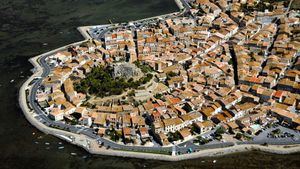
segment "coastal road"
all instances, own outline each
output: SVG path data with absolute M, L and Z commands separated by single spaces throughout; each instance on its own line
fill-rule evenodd
M 192 8 L 191 7 L 189 4 L 188 0 L 180 0 L 186 11 L 188 11 Z

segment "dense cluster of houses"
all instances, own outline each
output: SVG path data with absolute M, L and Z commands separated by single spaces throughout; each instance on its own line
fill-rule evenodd
M 190 2 L 194 8 L 190 10 L 188 16 L 180 16 L 165 20 L 157 20 L 156 24 L 145 25 L 141 28 L 127 27 L 117 28 L 106 33 L 102 40 L 90 40 L 79 45 L 71 47 L 47 58 L 48 64 L 54 67 L 48 77 L 44 78 L 37 95 L 37 100 L 51 118 L 56 121 L 65 121 L 69 123 L 79 124 L 96 129 L 99 135 L 106 136 L 107 130 L 114 129 L 126 140 L 133 143 L 150 142 L 152 137 L 163 145 L 169 145 L 168 134 L 178 132 L 183 140 L 190 139 L 195 132 L 191 128 L 196 128 L 198 133 L 204 133 L 210 131 L 217 126 L 221 126 L 225 129 L 235 132 L 246 132 L 252 135 L 267 124 L 280 121 L 299 131 L 300 117 L 298 113 L 300 109 L 300 60 L 299 56 L 300 40 L 300 32 L 299 19 L 293 13 L 274 22 L 258 20 L 256 12 L 243 13 L 239 4 L 249 2 L 245 0 L 219 0 L 215 2 L 207 0 L 195 0 Z M 148 65 L 154 70 L 157 83 L 150 93 L 150 99 L 139 101 L 137 105 L 131 102 L 86 106 L 86 102 L 90 96 L 76 91 L 74 85 L 82 79 L 96 66 L 110 64 L 116 62 L 127 62 L 132 63 L 136 61 Z M 234 77 L 235 71 L 237 72 L 237 81 Z M 139 93 L 135 93 L 133 97 L 138 97 Z M 234 71 L 234 64 L 238 67 Z M 277 5 L 278 9 L 283 7 Z

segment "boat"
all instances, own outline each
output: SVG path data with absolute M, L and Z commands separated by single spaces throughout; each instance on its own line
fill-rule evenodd
M 71 153 L 71 155 L 76 156 L 78 154 L 74 153 Z
M 59 149 L 64 149 L 64 146 L 60 146 L 60 147 L 57 148 Z

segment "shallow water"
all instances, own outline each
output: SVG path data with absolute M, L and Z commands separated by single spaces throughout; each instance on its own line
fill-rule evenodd
M 128 21 L 176 11 L 177 7 L 172 0 L 0 0 L 0 76 L 0 144 L 0 169 L 47 169 L 70 168 L 74 169 L 79 168 L 199 168 L 203 167 L 212 168 L 299 168 L 299 154 L 282 156 L 256 152 L 236 154 L 218 158 L 211 158 L 190 160 L 181 162 L 167 162 L 124 158 L 120 158 L 100 156 L 91 156 L 82 149 L 64 142 L 52 136 L 46 135 L 38 131 L 27 122 L 17 104 L 18 90 L 20 86 L 30 74 L 32 67 L 28 61 L 29 58 L 63 45 L 78 41 L 82 39 L 81 35 L 77 32 L 76 27 L 84 25 L 106 24 L 110 18 L 113 22 Z M 216 159 L 216 163 L 212 162 Z M 63 146 L 64 148 L 58 149 Z

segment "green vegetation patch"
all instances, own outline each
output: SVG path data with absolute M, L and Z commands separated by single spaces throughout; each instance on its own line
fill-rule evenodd
M 138 61 L 135 61 L 134 64 L 139 68 L 140 68 L 143 73 L 148 73 L 153 71 L 151 67 L 147 65 L 143 64 Z
M 294 0 L 291 6 L 292 9 L 299 10 L 300 8 L 300 1 L 298 0 Z
M 246 3 L 247 4 L 242 4 L 241 6 L 241 10 L 244 12 L 250 12 L 259 11 L 264 12 L 267 8 L 267 10 L 272 11 L 274 10 L 274 3 L 280 3 L 282 2 L 285 7 L 287 7 L 289 3 L 289 1 L 287 0 L 261 0 L 261 2 L 260 0 L 258 4 L 257 2 L 254 6 L 250 6 Z
M 198 143 L 202 145 L 209 143 L 209 142 L 213 140 L 211 139 L 207 139 L 201 136 L 199 136 L 192 142 L 197 143 Z
M 76 91 L 78 92 L 82 92 L 82 93 L 95 95 L 99 97 L 104 97 L 114 95 L 119 95 L 123 93 L 126 89 L 136 89 L 141 85 L 145 84 L 150 81 L 153 77 L 153 75 L 149 73 L 144 76 L 138 80 L 134 81 L 133 78 L 131 78 L 127 80 L 123 78 L 113 78 L 111 74 L 111 69 L 107 67 L 106 68 L 101 66 L 93 68 L 91 72 L 87 74 L 85 79 L 82 79 L 78 84 L 77 82 L 74 86 Z
M 169 132 L 168 135 L 168 141 L 171 142 L 177 141 L 181 139 L 179 131 L 174 132 L 176 133 Z

